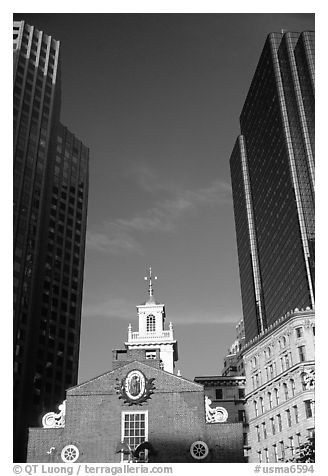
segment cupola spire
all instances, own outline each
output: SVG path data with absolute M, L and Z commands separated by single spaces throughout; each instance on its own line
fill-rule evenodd
M 149 281 L 148 292 L 150 300 L 154 299 L 153 298 L 153 290 L 152 279 L 157 280 L 157 276 L 152 277 L 152 269 L 150 265 L 149 270 L 149 275 L 144 277 L 145 280 L 148 281 Z

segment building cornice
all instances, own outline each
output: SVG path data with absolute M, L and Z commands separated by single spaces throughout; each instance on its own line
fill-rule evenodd
M 207 386 L 215 386 L 219 384 L 222 386 L 245 386 L 246 382 L 246 377 L 244 376 L 227 377 L 225 376 L 202 376 L 200 377 L 195 377 L 194 380 L 195 382 L 200 383 Z
M 289 321 L 292 321 L 298 318 L 307 318 L 305 317 L 313 318 L 315 313 L 314 309 L 306 308 L 306 310 L 302 309 L 295 308 L 295 309 L 288 312 L 283 316 L 278 319 L 266 329 L 258 335 L 253 338 L 253 339 L 249 341 L 242 347 L 241 352 L 243 355 L 246 353 L 251 351 L 256 344 L 256 347 L 259 343 L 263 341 L 266 337 L 270 336 L 284 324 Z

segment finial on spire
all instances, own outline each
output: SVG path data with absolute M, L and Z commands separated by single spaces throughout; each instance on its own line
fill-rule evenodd
M 149 280 L 149 284 L 148 291 L 150 297 L 154 296 L 153 295 L 152 278 L 152 270 L 150 265 L 149 270 L 149 276 L 150 277 L 146 276 L 144 278 L 146 281 Z M 154 276 L 153 280 L 157 280 L 157 276 Z

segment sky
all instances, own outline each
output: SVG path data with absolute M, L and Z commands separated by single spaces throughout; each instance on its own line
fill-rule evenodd
M 172 322 L 179 349 L 179 360 L 176 366 L 184 377 L 192 379 L 196 376 L 221 374 L 224 357 L 235 338 L 235 326 L 242 316 L 238 266 L 229 165 L 229 158 L 239 131 L 239 116 L 268 32 L 286 30 L 292 31 L 314 30 L 314 14 L 220 14 L 38 14 L 16 13 L 14 19 L 23 19 L 61 41 L 62 67 L 62 98 L 61 121 L 90 148 L 90 182 L 79 373 L 79 383 L 110 370 L 112 349 L 123 348 L 129 322 L 137 332 L 137 305 L 146 301 L 147 285 L 143 279 L 150 265 L 158 278 L 154 285 L 154 298 L 166 306 L 166 325 Z

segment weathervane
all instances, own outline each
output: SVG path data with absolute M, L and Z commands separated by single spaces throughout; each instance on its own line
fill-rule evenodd
M 144 278 L 146 281 L 149 280 L 149 289 L 148 287 L 149 296 L 152 297 L 153 295 L 152 278 L 152 270 L 150 265 L 149 270 L 149 276 L 150 277 L 146 276 Z M 153 280 L 157 280 L 157 276 L 154 276 Z

